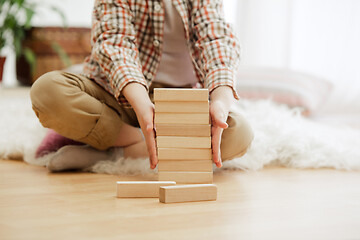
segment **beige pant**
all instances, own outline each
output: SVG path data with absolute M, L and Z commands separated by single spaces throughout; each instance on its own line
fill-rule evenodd
M 139 128 L 139 125 L 133 108 L 126 108 L 120 105 L 114 97 L 93 81 L 85 77 L 64 72 L 54 71 L 41 76 L 33 85 L 30 92 L 33 108 L 42 125 L 47 128 L 53 129 L 61 135 L 74 140 L 88 144 L 93 147 L 102 150 L 106 149 L 113 146 L 119 133 L 120 126 L 125 123 Z M 226 160 L 241 156 L 245 154 L 253 139 L 253 133 L 246 120 L 240 115 L 231 111 L 227 120 L 229 127 L 223 131 L 221 146 L 221 151 L 222 159 Z M 150 97 L 152 100 L 152 91 L 154 87 L 165 87 L 158 84 L 158 86 L 152 85 L 150 88 Z

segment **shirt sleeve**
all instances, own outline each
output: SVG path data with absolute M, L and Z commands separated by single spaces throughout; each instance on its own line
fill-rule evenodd
M 118 100 L 122 90 L 129 82 L 137 82 L 148 88 L 146 80 L 144 78 L 139 58 L 139 52 L 136 43 L 136 34 L 133 22 L 133 16 L 127 1 L 118 1 L 96 0 L 93 15 L 92 38 L 92 55 L 100 66 L 102 72 L 106 75 L 109 87 L 113 90 L 115 96 Z
M 236 87 L 235 75 L 240 61 L 240 46 L 229 24 L 226 23 L 223 14 L 222 0 L 195 0 L 193 6 L 192 13 L 193 31 L 196 37 L 195 48 L 199 57 L 197 61 L 199 67 L 203 73 L 204 77 L 204 85 L 210 92 L 216 88 L 223 85 L 231 87 L 235 98 L 239 99 L 235 89 Z

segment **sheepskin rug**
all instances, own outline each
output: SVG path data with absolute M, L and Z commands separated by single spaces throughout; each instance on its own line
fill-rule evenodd
M 283 105 L 279 105 L 269 101 L 242 101 L 234 106 L 234 110 L 242 113 L 251 123 L 255 136 L 251 149 L 244 157 L 225 162 L 223 168 L 215 171 L 221 171 L 226 169 L 259 170 L 266 166 L 272 165 L 296 168 L 332 168 L 344 170 L 360 170 L 360 130 L 341 126 L 326 125 L 315 122 L 303 117 L 298 109 L 290 109 Z M 45 166 L 52 153 L 38 159 L 34 158 L 36 148 L 47 131 L 39 123 L 32 110 L 29 98 L 9 97 L 11 98 L 0 98 L 0 158 L 18 159 L 34 165 Z M 127 159 L 117 156 L 116 151 L 112 157 L 98 163 L 87 171 L 120 175 L 125 174 L 145 174 L 154 173 L 158 170 L 149 170 L 148 159 Z

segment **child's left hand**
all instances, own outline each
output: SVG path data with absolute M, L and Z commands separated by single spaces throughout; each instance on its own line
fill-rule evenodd
M 223 130 L 227 128 L 228 124 L 226 123 L 231 106 L 234 101 L 233 93 L 231 88 L 227 86 L 220 86 L 211 92 L 210 99 L 211 99 L 210 104 L 210 108 L 211 126 L 212 144 L 213 160 L 217 167 L 221 168 L 222 164 L 220 147 L 222 134 Z

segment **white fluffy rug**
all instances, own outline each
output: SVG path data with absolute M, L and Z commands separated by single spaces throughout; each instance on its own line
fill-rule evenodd
M 344 127 L 325 125 L 312 121 L 301 116 L 297 110 L 291 110 L 286 107 L 275 104 L 270 101 L 243 101 L 236 106 L 236 110 L 241 112 L 250 122 L 255 133 L 255 138 L 251 148 L 244 157 L 225 162 L 223 169 L 259 170 L 265 166 L 272 165 L 300 168 L 331 168 L 347 170 L 360 170 L 360 130 Z M 30 164 L 44 166 L 51 156 L 50 154 L 40 159 L 34 159 L 34 152 L 44 135 L 46 131 L 40 124 L 32 111 L 29 98 L 17 98 L 0 98 L 0 158 L 23 159 Z M 118 158 L 115 153 L 112 159 L 105 159 L 88 170 L 93 172 L 113 174 L 143 174 L 155 172 L 149 169 L 148 159 L 128 159 Z

